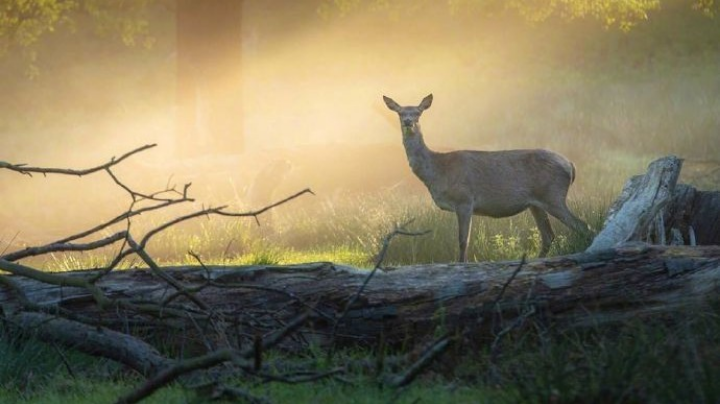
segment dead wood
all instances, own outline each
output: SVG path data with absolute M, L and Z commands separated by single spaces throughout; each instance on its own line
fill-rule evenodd
M 701 304 L 716 294 L 720 283 L 720 247 L 652 246 L 641 244 L 631 244 L 594 253 L 584 253 L 527 262 L 517 274 L 518 262 L 416 265 L 376 274 L 343 317 L 347 303 L 365 282 L 368 272 L 329 263 L 282 266 L 206 267 L 176 267 L 163 270 L 169 275 L 181 280 L 186 288 L 197 290 L 194 296 L 208 306 L 208 311 L 200 310 L 184 296 L 167 305 L 164 318 L 157 312 L 139 313 L 132 304 L 161 301 L 173 290 L 167 283 L 146 270 L 113 271 L 95 284 L 108 299 L 127 302 L 130 309 L 114 308 L 111 312 L 101 309 L 86 288 L 67 286 L 50 286 L 38 280 L 12 277 L 15 283 L 35 305 L 52 310 L 63 309 L 91 319 L 96 318 L 120 327 L 123 318 L 148 319 L 147 327 L 174 330 L 176 343 L 197 344 L 201 342 L 190 319 L 207 328 L 214 319 L 222 319 L 229 341 L 238 346 L 252 346 L 253 336 L 270 334 L 308 307 L 314 307 L 315 318 L 293 338 L 282 344 L 287 349 L 304 349 L 308 343 L 329 344 L 333 335 L 342 343 L 375 345 L 382 334 L 388 345 L 408 344 L 429 339 L 439 330 L 465 329 L 477 341 L 493 341 L 498 331 L 490 321 L 496 315 L 508 322 L 521 317 L 530 308 L 548 324 L 563 327 L 587 326 L 669 312 Z M 8 312 L 23 307 L 8 289 L 0 289 L 0 302 Z M 69 277 L 87 276 L 87 273 L 70 273 Z M 502 291 L 503 299 L 494 302 Z
M 700 191 L 687 184 L 677 184 L 683 160 L 673 156 L 668 156 L 653 161 L 649 166 L 646 174 L 632 177 L 625 185 L 620 195 L 610 208 L 603 228 L 586 251 L 591 252 L 609 248 L 628 241 L 639 241 L 663 245 L 720 245 L 720 191 Z
M 157 265 L 145 249 L 152 237 L 179 223 L 203 216 L 252 217 L 258 222 L 259 215 L 311 191 L 306 189 L 277 202 L 250 212 L 229 212 L 225 206 L 205 208 L 169 220 L 136 238 L 131 231 L 132 220 L 143 213 L 157 211 L 175 204 L 194 201 L 187 196 L 190 184 L 186 184 L 181 192 L 172 187 L 152 193 L 139 192 L 124 183 L 110 169 L 131 156 L 155 146 L 147 145 L 129 152 L 104 164 L 84 170 L 34 167 L 0 162 L 0 167 L 30 176 L 34 173 L 82 176 L 105 171 L 116 185 L 129 195 L 131 202 L 125 212 L 99 225 L 46 245 L 31 247 L 0 255 L 0 270 L 11 275 L 0 274 L 0 286 L 8 299 L 0 306 L 0 321 L 15 330 L 94 355 L 102 356 L 124 364 L 150 379 L 147 383 L 123 398 L 120 402 L 136 402 L 184 374 L 211 367 L 235 358 L 255 357 L 255 370 L 260 370 L 262 353 L 278 344 L 305 323 L 308 314 L 301 314 L 287 324 L 281 321 L 265 334 L 256 334 L 256 344 L 241 352 L 229 347 L 226 313 L 213 311 L 196 293 L 211 283 L 210 279 L 198 286 L 188 287 L 184 282 Z M 106 289 L 99 285 L 129 255 L 137 255 L 148 265 L 153 276 L 173 291 L 156 299 L 130 298 L 121 291 L 119 295 L 109 296 Z M 118 243 L 122 243 L 117 254 L 106 267 L 98 271 L 56 274 L 44 272 L 17 262 L 21 259 L 56 252 L 89 251 Z M 188 360 L 177 360 L 164 357 L 151 345 L 132 335 L 130 329 L 165 333 L 169 336 L 179 328 L 191 327 L 210 353 Z M 59 300 L 50 304 L 42 303 L 35 292 L 24 287 L 26 279 L 51 288 L 59 287 Z M 74 312 L 74 308 L 64 306 L 67 287 L 79 293 L 75 298 L 88 301 L 94 310 Z M 101 232 L 124 222 L 127 228 L 108 237 Z M 243 391 L 226 386 L 223 394 L 240 395 Z M 71 241 L 93 237 L 94 241 L 80 243 Z M 151 205 L 138 208 L 139 203 Z
M 226 363 L 243 376 L 286 382 L 312 381 L 345 371 L 339 368 L 329 372 L 309 371 L 300 378 L 266 372 L 263 356 L 268 349 L 279 347 L 295 353 L 311 346 L 362 345 L 371 347 L 430 346 L 415 360 L 393 361 L 408 363 L 407 368 L 386 372 L 387 359 L 381 356 L 374 367 L 386 385 L 400 387 L 410 383 L 455 340 L 476 345 L 489 344 L 494 358 L 502 338 L 532 318 L 546 327 L 567 328 L 590 326 L 695 309 L 716 298 L 720 287 L 720 247 L 656 246 L 627 240 L 663 241 L 674 228 L 684 237 L 710 243 L 718 239 L 718 193 L 705 193 L 675 185 L 681 162 L 672 156 L 652 163 L 647 174 L 630 180 L 609 215 L 607 225 L 586 253 L 540 260 L 491 263 L 419 265 L 383 270 L 381 262 L 394 235 L 422 235 L 397 228 L 386 237 L 375 268 L 369 271 L 326 262 L 284 266 L 190 266 L 162 268 L 145 250 L 152 237 L 179 223 L 206 215 L 258 218 L 260 214 L 312 191 L 307 189 L 253 212 L 231 212 L 225 207 L 205 208 L 171 219 L 140 236 L 132 233 L 130 223 L 142 213 L 159 210 L 174 204 L 188 202 L 188 183 L 181 192 L 172 188 L 150 193 L 135 191 L 114 175 L 110 168 L 129 156 L 153 146 L 146 146 L 88 170 L 48 169 L 0 163 L 0 167 L 25 174 L 40 173 L 83 175 L 104 170 L 131 198 L 127 211 L 95 227 L 51 243 L 0 255 L 0 300 L 0 322 L 53 342 L 121 362 L 149 379 L 119 402 L 136 402 L 176 379 Z M 85 251 L 122 242 L 117 255 L 104 269 L 63 273 L 46 273 L 17 262 L 22 259 L 52 252 Z M 148 336 L 190 354 L 191 359 L 165 357 L 139 335 Z M 214 394 L 255 399 L 244 391 L 214 380 Z M 116 267 L 131 254 L 140 258 L 149 268 L 118 271 Z M 107 236 L 110 226 L 126 223 L 126 229 Z M 151 203 L 150 207 L 136 208 L 142 201 Z
M 677 184 L 672 200 L 664 215 L 665 230 L 668 240 L 675 240 L 675 244 L 704 245 L 720 245 L 720 191 L 700 191 L 691 186 L 684 184 Z
M 611 207 L 606 218 L 604 227 L 594 239 L 587 251 L 592 252 L 613 247 L 621 243 L 633 240 L 640 240 L 646 235 L 653 221 L 672 198 L 675 186 L 681 170 L 682 160 L 674 156 L 668 156 L 651 162 L 645 175 L 635 176 L 628 180 L 618 198 Z
M 143 375 L 150 376 L 171 365 L 173 361 L 160 354 L 155 347 L 139 339 L 127 334 L 101 327 L 96 327 L 63 318 L 52 314 L 22 311 L 23 312 L 6 312 L 2 320 L 5 326 L 21 330 L 28 335 L 34 335 L 43 340 L 52 341 L 88 354 L 108 358 L 123 364 Z

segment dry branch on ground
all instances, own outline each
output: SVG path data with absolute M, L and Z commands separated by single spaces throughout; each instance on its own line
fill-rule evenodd
M 717 201 L 679 186 L 682 196 L 673 193 L 680 165 L 676 158 L 654 163 L 646 176 L 630 182 L 599 238 L 587 252 L 540 260 L 490 263 L 417 265 L 398 268 L 381 268 L 382 261 L 393 235 L 421 235 L 398 228 L 387 237 L 374 270 L 367 271 L 326 262 L 284 266 L 209 266 L 159 267 L 145 249 L 153 236 L 178 223 L 207 215 L 254 217 L 310 191 L 306 190 L 253 212 L 230 212 L 224 207 L 201 209 L 165 222 L 141 236 L 133 235 L 131 223 L 138 214 L 189 201 L 187 184 L 181 192 L 171 188 L 153 193 L 136 192 L 113 174 L 110 167 L 150 145 L 89 170 L 48 169 L 51 174 L 84 175 L 104 171 L 131 196 L 128 210 L 96 227 L 43 246 L 31 247 L 0 256 L 0 299 L 0 322 L 7 328 L 34 333 L 41 338 L 120 362 L 146 377 L 148 381 L 119 400 L 134 403 L 174 380 L 212 382 L 214 393 L 254 399 L 244 391 L 224 384 L 217 365 L 224 364 L 223 373 L 283 382 L 311 381 L 345 372 L 344 367 L 328 372 L 309 371 L 302 379 L 270 374 L 264 361 L 265 352 L 273 347 L 296 353 L 312 346 L 361 345 L 373 347 L 426 346 L 417 359 L 394 359 L 406 367 L 389 371 L 377 365 L 385 384 L 400 387 L 409 383 L 452 343 L 497 346 L 505 335 L 531 321 L 542 326 L 560 328 L 589 326 L 699 307 L 717 296 L 720 286 L 720 246 L 696 247 L 651 245 L 627 240 L 647 237 L 649 229 L 655 229 L 654 239 L 673 231 L 657 224 L 660 217 L 666 223 L 692 223 L 704 239 L 712 240 L 714 226 L 702 227 L 703 221 L 686 212 L 708 215 L 718 213 L 707 205 L 695 206 L 695 201 Z M 92 271 L 46 273 L 17 262 L 22 259 L 52 252 L 88 250 L 116 243 L 121 244 L 118 254 L 106 267 Z M 175 349 L 182 346 L 188 356 L 176 359 L 162 354 L 150 343 L 160 341 Z M 149 268 L 117 271 L 117 264 L 132 254 L 140 258 Z M 0 167 L 23 173 L 44 173 L 43 169 L 1 163 Z M 104 230 L 125 222 L 125 230 L 103 237 Z M 680 203 L 693 200 L 692 208 L 682 210 Z M 154 335 L 154 341 L 143 340 L 140 336 Z M 151 204 L 138 209 L 140 201 Z

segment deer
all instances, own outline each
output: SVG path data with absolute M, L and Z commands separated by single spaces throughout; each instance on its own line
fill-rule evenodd
M 426 185 L 435 204 L 442 210 L 455 213 L 457 219 L 459 247 L 459 262 L 466 262 L 473 215 L 497 218 L 510 217 L 529 209 L 535 221 L 541 237 L 540 259 L 546 256 L 555 237 L 548 214 L 552 215 L 569 228 L 582 234 L 590 232 L 587 224 L 578 218 L 568 209 L 566 201 L 569 188 L 574 181 L 576 172 L 574 164 L 564 156 L 549 150 L 541 149 L 526 149 L 493 151 L 459 150 L 442 153 L 431 150 L 425 143 L 419 122 L 422 113 L 431 106 L 434 96 L 430 94 L 424 98 L 418 106 L 402 106 L 387 96 L 382 97 L 388 108 L 399 115 L 403 143 L 412 172 Z

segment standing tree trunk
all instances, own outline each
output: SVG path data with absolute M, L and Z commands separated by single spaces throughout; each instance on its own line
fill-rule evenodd
M 242 58 L 242 0 L 177 0 L 176 28 L 177 54 L 176 99 L 177 112 L 176 123 L 176 152 L 184 156 L 221 151 L 232 153 L 242 152 L 244 145 L 244 139 L 242 131 Z

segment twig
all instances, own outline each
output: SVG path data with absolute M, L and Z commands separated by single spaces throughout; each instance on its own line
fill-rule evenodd
M 490 356 L 489 360 L 490 366 L 489 370 L 491 378 L 497 378 L 497 367 L 496 363 L 500 352 L 500 344 L 505 337 L 507 335 L 515 329 L 521 326 L 530 317 L 536 314 L 536 306 L 529 303 L 532 297 L 532 293 L 535 283 L 533 282 L 528 289 L 527 295 L 524 302 L 523 310 L 517 318 L 510 324 L 505 327 L 495 334 L 495 337 L 490 347 Z M 525 254 L 520 264 L 513 274 L 508 280 L 493 304 L 493 307 L 498 307 L 498 313 L 502 313 L 500 309 L 497 305 L 503 293 L 516 274 L 519 273 L 525 262 Z M 493 323 L 493 333 L 496 328 Z
M 167 194 L 166 193 L 178 195 L 180 198 L 185 199 L 187 195 L 187 190 L 192 183 L 189 183 L 185 185 L 183 192 L 178 191 L 173 187 L 167 187 L 164 190 L 149 194 L 140 193 L 132 189 L 119 180 L 109 167 L 105 169 L 105 170 L 115 183 L 117 185 L 127 192 L 131 197 L 133 201 L 147 200 L 163 202 L 167 202 L 179 199 L 177 198 L 162 198 L 157 195 Z
M 54 252 L 85 251 L 93 250 L 110 245 L 120 240 L 124 240 L 127 235 L 127 232 L 121 231 L 105 238 L 91 242 L 82 244 L 62 243 L 53 243 L 42 246 L 34 247 L 29 247 L 6 255 L 0 256 L 0 258 L 9 261 L 15 261 L 24 258 L 42 255 Z
M 158 373 L 153 377 L 149 379 L 138 388 L 134 390 L 130 393 L 118 399 L 117 404 L 128 404 L 135 403 L 149 396 L 159 389 L 165 386 L 175 380 L 182 375 L 196 370 L 209 368 L 225 362 L 238 358 L 237 351 L 230 349 L 223 349 L 212 353 L 185 360 L 168 367 Z
M 72 379 L 76 379 L 76 375 L 66 356 L 62 351 L 57 345 L 58 344 L 53 343 L 52 345 L 53 347 L 60 357 L 65 367 Z
M 27 175 L 32 175 L 32 173 L 40 173 L 44 175 L 51 174 L 69 175 L 78 176 L 83 176 L 107 169 L 108 168 L 118 164 L 127 158 L 133 155 L 154 147 L 157 145 L 155 144 L 148 144 L 126 153 L 118 158 L 111 158 L 108 162 L 98 166 L 86 169 L 71 169 L 53 168 L 29 167 L 24 164 L 8 164 L 10 163 L 0 161 L 0 169 L 4 168 Z
M 140 242 L 138 243 L 143 249 L 151 238 L 158 233 L 170 227 L 193 218 L 204 216 L 208 216 L 213 214 L 222 216 L 237 217 L 254 217 L 257 222 L 257 217 L 261 214 L 273 208 L 286 203 L 304 194 L 309 193 L 314 195 L 314 193 L 308 188 L 294 194 L 280 201 L 274 203 L 256 211 L 244 212 L 230 212 L 223 210 L 228 206 L 222 206 L 214 208 L 207 208 L 173 219 L 147 232 Z
M 314 195 L 315 195 L 311 189 L 307 188 L 305 189 L 274 203 L 255 211 L 245 212 L 241 213 L 227 212 L 220 210 L 214 213 L 222 216 L 239 217 L 254 217 L 258 225 L 260 224 L 258 218 L 259 215 L 273 208 L 281 205 L 304 194 L 308 193 Z
M 17 238 L 20 233 L 18 230 L 13 236 L 7 243 L 7 244 L 0 254 L 0 256 L 4 255 L 10 247 L 12 244 Z
M 497 334 L 491 345 L 490 349 L 491 353 L 491 362 L 493 362 L 497 356 L 498 348 L 500 343 L 504 337 L 506 335 L 516 328 L 523 324 L 525 320 L 535 314 L 536 310 L 535 306 L 531 305 L 524 310 L 512 323 L 501 330 Z
M 345 373 L 347 369 L 344 367 L 339 367 L 320 373 L 301 374 L 292 376 L 283 376 L 267 373 L 256 373 L 256 375 L 264 379 L 264 382 L 278 382 L 286 384 L 298 384 L 316 381 L 319 380 Z
M 159 389 L 165 386 L 178 378 L 184 374 L 202 369 L 207 369 L 228 361 L 231 361 L 242 368 L 251 370 L 254 365 L 246 360 L 254 355 L 254 349 L 250 349 L 240 352 L 233 349 L 223 349 L 214 352 L 177 363 L 168 367 L 161 371 L 130 393 L 118 399 L 117 404 L 128 404 L 135 403 L 149 396 Z M 291 322 L 288 326 L 274 334 L 271 338 L 264 340 L 262 346 L 264 350 L 270 349 L 279 343 L 287 336 L 303 325 L 308 320 L 308 313 L 299 316 Z
M 391 378 L 387 382 L 387 384 L 395 388 L 399 388 L 409 384 L 423 371 L 428 367 L 431 362 L 447 350 L 451 343 L 451 339 L 449 335 L 445 335 L 433 342 L 431 346 L 427 348 L 420 358 L 409 367 L 406 371 L 399 375 Z
M 492 303 L 490 307 L 495 307 L 499 303 L 503 296 L 506 290 L 511 283 L 522 269 L 526 263 L 526 255 L 528 254 L 523 254 L 521 261 L 518 266 L 513 273 L 507 280 L 504 284 L 501 290 Z
M 271 402 L 264 398 L 254 396 L 245 390 L 236 387 L 226 386 L 218 383 L 213 390 L 211 396 L 211 400 L 229 399 L 240 402 L 244 402 L 252 404 L 270 404 Z
M 305 312 L 292 320 L 282 329 L 276 332 L 268 338 L 262 339 L 262 350 L 266 351 L 274 347 L 281 342 L 288 336 L 293 333 L 305 324 L 310 317 L 309 313 Z M 241 356 L 244 358 L 254 357 L 255 353 L 255 349 L 253 348 L 242 351 Z
M 190 300 L 203 310 L 208 310 L 208 306 L 198 298 L 181 283 L 161 269 L 147 253 L 142 245 L 138 245 L 132 237 L 129 234 L 127 238 L 128 244 L 134 253 L 135 253 L 148 265 L 152 272 L 154 274 L 164 280 L 179 292 L 186 296 Z
M 56 241 L 56 243 L 60 243 L 67 242 L 88 236 L 113 225 L 151 211 L 162 209 L 178 203 L 190 202 L 194 202 L 194 199 L 185 197 L 178 199 L 170 200 L 156 205 L 148 206 L 134 210 L 131 209 L 106 222 L 85 231 L 72 235 L 60 240 Z
M 331 338 L 331 346 L 334 346 L 335 338 L 339 324 L 343 321 L 352 307 L 359 298 L 370 281 L 381 267 L 391 242 L 394 237 L 399 235 L 410 236 L 421 236 L 430 233 L 430 230 L 419 232 L 411 232 L 401 229 L 404 227 L 413 222 L 415 219 L 411 219 L 400 226 L 396 226 L 394 230 L 384 237 L 381 251 L 378 256 L 375 266 L 365 278 L 363 283 L 353 297 L 349 300 L 340 316 L 338 317 L 333 326 Z M 329 353 L 332 357 L 333 351 L 332 347 Z

